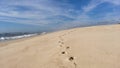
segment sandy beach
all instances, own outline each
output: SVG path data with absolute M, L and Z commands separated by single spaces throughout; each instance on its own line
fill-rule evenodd
M 96 26 L 80 28 L 74 28 L 72 29 L 55 32 L 40 36 L 35 36 L 37 37 L 30 38 L 23 40 L 15 41 L 7 43 L 1 43 L 0 46 L 0 68 L 120 68 L 120 25 L 118 24 L 116 25 L 112 25 Z

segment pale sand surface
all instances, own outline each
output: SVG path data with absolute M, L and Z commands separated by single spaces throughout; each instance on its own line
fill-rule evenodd
M 31 38 L 24 40 L 17 41 L 11 42 L 8 45 L 7 43 L 3 45 L 3 43 L 1 44 L 0 45 L 2 45 L 0 48 L 0 68 L 120 68 L 120 25 L 107 25 L 103 26 L 98 26 L 82 28 L 76 28 L 68 30 L 61 31 L 48 34 Z M 73 58 L 70 58 L 71 57 Z

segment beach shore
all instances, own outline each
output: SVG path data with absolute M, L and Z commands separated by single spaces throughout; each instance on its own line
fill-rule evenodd
M 80 28 L 75 28 L 67 30 L 60 31 L 47 34 L 41 36 L 37 36 L 29 38 L 18 40 L 14 40 L 10 42 L 0 43 L 0 68 L 120 68 L 120 25 L 118 24 L 116 25 L 112 25 L 96 26 Z

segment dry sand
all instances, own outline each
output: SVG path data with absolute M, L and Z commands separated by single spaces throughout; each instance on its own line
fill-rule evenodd
M 17 41 L 11 42 L 8 44 L 0 44 L 1 45 L 3 45 L 0 48 L 0 68 L 120 68 L 120 25 L 106 25 L 104 26 L 98 26 L 82 28 L 76 28 L 68 30 L 61 31 L 48 34 L 31 38 L 24 40 Z

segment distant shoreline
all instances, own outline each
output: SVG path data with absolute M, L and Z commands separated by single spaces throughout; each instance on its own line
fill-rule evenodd
M 31 39 L 35 37 L 42 36 L 40 35 L 36 35 L 34 36 L 22 38 L 9 40 L 1 41 L 0 42 L 0 47 L 3 47 L 9 45 L 9 44 L 18 42 L 18 43 L 26 40 Z

